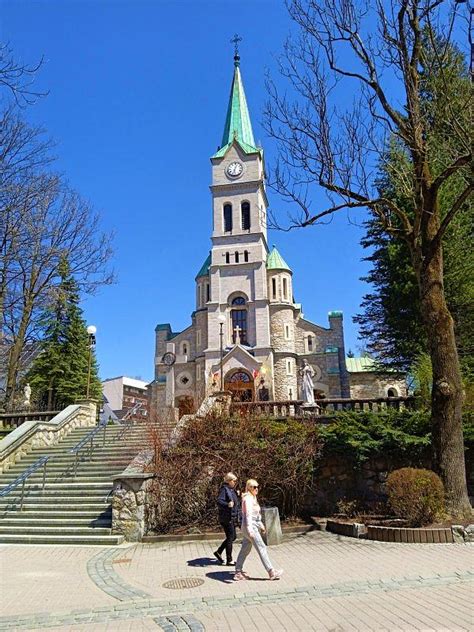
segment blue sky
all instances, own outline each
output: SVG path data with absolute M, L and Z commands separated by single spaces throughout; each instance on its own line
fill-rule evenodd
M 261 122 L 265 97 L 265 69 L 271 69 L 291 26 L 283 4 L 280 0 L 152 1 L 15 1 L 2 1 L 0 17 L 0 38 L 10 43 L 19 58 L 32 63 L 43 55 L 46 60 L 37 81 L 39 88 L 49 90 L 49 96 L 25 111 L 29 120 L 42 123 L 57 142 L 58 167 L 81 194 L 91 200 L 101 217 L 103 230 L 115 232 L 114 267 L 119 281 L 83 303 L 87 321 L 97 326 L 97 351 L 102 379 L 123 374 L 148 380 L 153 378 L 154 326 L 169 321 L 176 332 L 188 325 L 194 305 L 194 277 L 209 252 L 211 228 L 210 161 L 222 135 L 233 68 L 231 38 L 236 31 L 244 38 L 241 47 L 241 69 L 256 139 L 264 145 L 267 160 L 271 163 L 276 148 L 264 133 Z M 290 232 L 271 232 L 269 236 L 294 271 L 295 299 L 303 304 L 305 317 L 326 327 L 328 310 L 339 309 L 345 313 L 346 348 L 358 349 L 357 329 L 351 322 L 368 287 L 358 280 L 368 269 L 360 260 L 365 254 L 360 245 L 362 215 L 360 211 L 351 215 L 341 214 L 328 225 Z M 270 206 L 277 214 L 288 209 L 270 192 Z

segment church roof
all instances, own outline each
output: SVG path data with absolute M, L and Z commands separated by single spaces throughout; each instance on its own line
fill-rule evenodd
M 267 259 L 267 270 L 275 269 L 282 270 L 287 270 L 291 272 L 291 269 L 282 257 L 274 244 L 272 251 L 268 254 Z
M 234 74 L 230 94 L 225 124 L 220 149 L 211 157 L 216 158 L 222 158 L 235 140 L 241 148 L 246 154 L 257 153 L 261 153 L 262 150 L 256 147 L 247 103 L 239 66 L 240 62 L 240 58 L 237 53 L 234 58 Z
M 208 276 L 211 263 L 211 255 L 210 253 L 201 267 L 196 277 L 197 278 L 204 276 Z
M 360 373 L 367 372 L 380 373 L 381 371 L 384 373 L 399 373 L 392 368 L 388 368 L 380 369 L 374 359 L 365 355 L 360 357 L 346 357 L 346 368 L 349 373 Z

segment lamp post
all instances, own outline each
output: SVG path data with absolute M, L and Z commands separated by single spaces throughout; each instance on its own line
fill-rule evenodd
M 95 336 L 97 329 L 94 325 L 90 325 L 87 327 L 87 331 L 89 338 L 89 346 L 88 367 L 87 384 L 86 395 L 86 399 L 89 399 L 90 395 L 90 384 L 91 372 L 92 350 L 96 344 L 96 340 Z
M 220 328 L 220 334 L 219 332 L 220 338 L 220 390 L 224 392 L 223 373 L 223 339 L 224 335 L 223 328 L 226 321 L 226 317 L 224 313 L 221 312 L 218 317 L 218 320 Z

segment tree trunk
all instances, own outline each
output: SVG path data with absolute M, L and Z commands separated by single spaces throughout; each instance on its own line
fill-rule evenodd
M 419 279 L 421 302 L 421 311 L 427 334 L 432 364 L 433 376 L 431 422 L 432 426 L 434 466 L 441 477 L 445 487 L 447 508 L 453 517 L 466 518 L 471 517 L 471 508 L 467 492 L 462 419 L 463 388 L 454 330 L 454 324 L 446 303 L 443 284 L 443 255 L 441 245 L 430 259 L 425 257 L 428 262 L 419 267 Z

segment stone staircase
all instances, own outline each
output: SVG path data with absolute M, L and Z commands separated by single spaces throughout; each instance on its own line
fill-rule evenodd
M 74 429 L 57 445 L 35 449 L 0 476 L 0 492 L 43 455 L 51 455 L 46 467 L 45 487 L 42 491 L 43 471 L 41 467 L 26 480 L 23 507 L 20 512 L 21 484 L 5 497 L 0 497 L 0 543 L 43 544 L 105 544 L 116 545 L 123 541 L 123 536 L 111 535 L 111 503 L 112 477 L 125 469 L 130 462 L 147 444 L 148 427 L 144 424 L 138 424 L 127 428 L 124 433 L 123 427 L 114 425 L 107 426 L 104 446 L 102 429 L 95 437 L 95 447 L 90 457 L 85 450 L 81 453 L 76 475 L 74 475 L 75 455 L 69 451 L 90 432 L 91 428 Z

